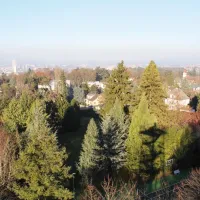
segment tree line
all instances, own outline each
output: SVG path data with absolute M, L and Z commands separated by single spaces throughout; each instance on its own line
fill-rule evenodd
M 81 126 L 81 112 L 79 106 L 81 99 L 75 95 L 70 97 L 70 88 L 66 86 L 67 75 L 62 71 L 57 70 L 54 75 L 58 81 L 56 91 L 40 91 L 31 84 L 35 76 L 32 72 L 27 72 L 28 81 L 23 82 L 28 88 L 19 90 L 9 83 L 1 85 L 2 91 L 0 101 L 0 113 L 1 117 L 0 138 L 1 143 L 0 150 L 0 198 L 27 199 L 71 199 L 75 197 L 81 199 L 139 199 L 136 182 L 141 185 L 160 175 L 164 175 L 175 169 L 181 160 L 188 152 L 197 139 L 198 131 L 191 124 L 196 120 L 196 125 L 200 121 L 197 112 L 194 120 L 183 123 L 185 119 L 180 119 L 180 113 L 169 111 L 164 102 L 166 91 L 156 64 L 152 60 L 142 73 L 139 83 L 136 87 L 130 78 L 130 73 L 123 61 L 109 74 L 105 75 L 106 87 L 103 93 L 105 101 L 102 109 L 95 118 L 91 118 L 84 133 L 79 157 L 76 164 L 76 171 L 70 167 L 67 161 L 69 149 L 59 143 L 57 136 L 70 133 L 75 134 Z M 81 94 L 82 82 L 87 81 L 84 77 L 88 71 L 84 69 L 77 69 L 71 73 L 77 83 L 74 82 L 74 90 Z M 75 171 L 77 183 L 81 191 L 74 191 L 74 175 Z M 97 69 L 103 78 L 106 70 Z M 178 193 L 183 194 L 184 187 L 179 187 Z M 173 160 L 173 165 L 168 165 L 168 160 Z M 90 81 L 94 74 L 91 73 Z

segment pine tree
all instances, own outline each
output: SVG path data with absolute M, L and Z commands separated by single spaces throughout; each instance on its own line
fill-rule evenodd
M 125 113 L 123 105 L 118 98 L 115 101 L 115 102 L 109 113 L 110 117 L 111 115 L 115 121 L 116 121 L 122 131 L 123 130 L 125 133 L 128 129 L 129 127 L 129 125 L 128 119 Z
M 60 75 L 59 88 L 59 94 L 63 96 L 62 97 L 66 99 L 68 96 L 68 89 L 66 85 L 66 78 L 63 70 Z
M 143 94 L 140 102 L 138 107 L 133 114 L 131 124 L 129 130 L 128 139 L 127 137 L 126 143 L 127 157 L 127 161 L 126 165 L 130 172 L 133 172 L 137 174 L 140 172 L 141 168 L 143 168 L 146 166 L 141 166 L 144 164 L 142 160 L 142 157 L 149 154 L 150 152 L 150 148 L 149 150 L 148 145 L 144 146 L 145 135 L 141 133 L 148 130 L 153 127 L 156 121 L 155 117 L 151 114 L 148 107 L 148 103 L 145 95 Z M 147 137 L 151 137 L 150 133 Z
M 88 125 L 86 133 L 82 144 L 82 148 L 79 159 L 79 164 L 78 162 L 77 168 L 80 174 L 87 179 L 89 175 L 90 177 L 94 171 L 97 167 L 97 164 L 99 160 L 98 153 L 97 153 L 99 149 L 98 142 L 99 132 L 96 124 L 94 120 L 95 119 L 91 119 Z
M 73 90 L 73 94 L 74 98 L 79 104 L 84 103 L 85 98 L 85 94 L 83 89 L 80 87 L 74 87 Z
M 58 92 L 55 103 L 58 111 L 58 113 L 60 120 L 60 125 L 63 126 L 63 123 L 65 115 L 69 107 L 69 102 L 68 104 L 67 98 L 69 95 L 69 91 L 66 85 L 66 79 L 63 69 L 60 73 L 59 79 L 58 82 Z
M 132 100 L 132 86 L 130 81 L 129 80 L 129 76 L 127 71 L 122 60 L 121 63 L 119 63 L 117 68 L 112 71 L 111 75 L 108 79 L 107 83 L 106 84 L 105 92 L 104 94 L 105 98 L 104 113 L 108 113 L 114 104 L 117 97 L 123 106 L 129 106 Z
M 151 61 L 149 65 L 145 70 L 142 76 L 139 88 L 139 100 L 144 92 L 146 96 L 151 114 L 153 114 L 156 116 L 158 124 L 161 125 L 159 124 L 163 125 L 165 123 L 166 117 L 166 109 L 167 107 L 164 102 L 164 99 L 166 96 L 160 77 L 156 64 L 152 61 Z
M 27 140 L 24 148 L 20 150 L 18 160 L 15 162 L 13 176 L 14 174 L 15 181 L 12 188 L 16 195 L 21 199 L 33 200 L 40 199 L 71 199 L 73 196 L 71 192 L 65 187 L 66 180 L 72 177 L 69 173 L 70 168 L 65 165 L 66 160 L 67 156 L 65 149 L 58 146 L 56 135 L 52 133 L 48 125 L 47 121 L 47 117 L 45 113 L 45 108 L 41 106 L 40 102 L 36 101 L 32 108 L 31 121 L 28 127 L 26 132 L 26 136 Z
M 31 95 L 26 92 L 23 92 L 19 99 L 13 98 L 10 102 L 8 106 L 4 109 L 2 119 L 7 129 L 11 132 L 15 132 L 16 131 L 21 132 L 25 130 L 27 125 L 27 120 L 29 116 L 29 112 L 31 105 L 35 98 L 35 97 Z
M 127 137 L 128 128 L 129 124 L 123 109 L 123 106 L 121 102 L 117 99 L 116 100 L 113 107 L 103 120 L 101 128 L 102 130 L 102 136 L 101 134 L 102 142 L 102 152 L 103 168 L 108 170 L 109 173 L 118 172 L 124 165 L 126 160 L 126 156 L 125 141 Z
M 61 122 L 61 124 L 67 111 L 70 105 L 69 104 L 67 100 L 61 95 L 57 95 L 56 100 L 56 105 L 60 119 Z

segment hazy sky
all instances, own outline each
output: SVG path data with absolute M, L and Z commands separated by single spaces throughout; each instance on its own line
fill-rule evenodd
M 25 63 L 51 63 L 74 64 L 112 64 L 124 59 L 126 63 L 148 63 L 151 59 L 155 60 L 158 64 L 200 64 L 200 0 L 194 0 L 119 0 L 25 0 L 0 0 L 0 64 L 10 63 L 15 58 L 18 62 Z

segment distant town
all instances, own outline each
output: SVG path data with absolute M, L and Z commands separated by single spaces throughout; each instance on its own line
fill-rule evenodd
M 104 66 L 98 65 L 90 65 L 84 64 L 80 65 L 76 65 L 68 64 L 70 65 L 64 64 L 66 65 L 54 64 L 20 64 L 17 60 L 13 60 L 9 63 L 11 64 L 4 65 L 0 65 L 0 74 L 8 74 L 15 73 L 15 74 L 27 72 L 29 69 L 34 71 L 40 69 L 45 69 L 53 70 L 53 69 L 58 67 L 65 70 L 66 71 L 70 72 L 72 70 L 78 68 L 89 68 L 94 69 L 98 66 L 99 66 L 108 70 L 111 70 L 117 67 L 117 65 L 116 64 L 110 65 L 102 65 Z M 195 70 L 200 76 L 200 64 L 195 64 L 197 65 L 192 64 L 190 65 L 158 65 L 159 68 L 183 68 L 187 70 L 188 71 L 193 71 Z M 128 64 L 127 67 L 132 68 L 144 68 L 149 64 Z

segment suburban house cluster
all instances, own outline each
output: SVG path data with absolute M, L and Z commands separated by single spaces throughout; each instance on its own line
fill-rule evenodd
M 91 92 L 92 93 L 87 94 L 85 100 L 85 105 L 81 105 L 81 108 L 96 108 L 94 109 L 99 110 L 103 105 L 103 96 L 104 95 Z M 49 83 L 49 85 L 38 85 L 38 89 L 43 90 L 55 91 L 58 83 L 56 80 L 51 80 Z M 86 83 L 90 87 L 95 86 L 103 91 L 105 88 L 105 84 L 103 82 L 97 81 L 90 81 Z M 71 86 L 71 82 L 70 80 L 66 80 L 66 84 L 69 88 Z
M 188 75 L 188 71 L 184 70 L 182 77 L 182 79 L 178 81 L 176 79 L 175 81 L 179 87 L 175 88 L 169 88 L 168 87 L 167 96 L 165 100 L 165 104 L 168 105 L 168 109 L 170 110 L 191 111 L 188 105 L 190 102 L 190 98 L 185 94 L 181 88 L 181 81 L 187 80 L 191 87 L 191 90 L 195 92 L 199 92 L 200 90 L 200 81 L 198 77 L 193 77 Z M 85 98 L 85 104 L 80 107 L 84 108 L 94 108 L 98 110 L 103 106 L 104 102 L 103 94 L 101 92 L 101 94 L 90 92 L 92 93 L 87 94 Z M 39 90 L 40 89 L 45 89 L 54 91 L 56 89 L 58 82 L 55 80 L 51 80 L 53 81 L 50 81 L 49 85 L 38 85 Z M 97 81 L 91 81 L 87 82 L 87 84 L 90 88 L 94 85 L 102 91 L 105 89 L 105 85 L 103 82 Z M 69 88 L 71 86 L 71 82 L 70 80 L 66 80 L 66 84 Z M 130 81 L 134 82 L 134 80 L 130 78 Z

